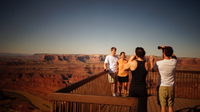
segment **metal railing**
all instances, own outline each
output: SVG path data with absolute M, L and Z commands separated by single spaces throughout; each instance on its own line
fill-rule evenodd
M 129 111 L 135 112 L 137 109 L 137 98 L 129 97 L 124 97 L 126 98 L 120 97 L 115 97 L 111 96 L 111 86 L 108 80 L 107 72 L 101 72 L 75 83 L 68 86 L 57 91 L 52 93 L 51 95 L 51 99 L 53 102 L 53 111 L 58 112 L 104 112 L 116 111 L 120 110 L 124 112 Z
M 111 94 L 111 86 L 109 82 L 108 81 L 107 73 L 105 72 L 101 72 L 87 78 L 61 89 L 51 94 L 51 99 L 53 102 L 53 111 L 58 112 L 108 112 L 113 111 L 117 112 L 119 111 L 128 112 L 132 112 L 137 111 L 137 100 L 139 99 L 132 97 L 112 97 Z M 200 99 L 200 71 L 176 71 L 175 80 L 175 97 L 185 98 Z M 146 78 L 147 86 L 147 91 L 149 95 L 157 95 L 158 76 L 158 72 L 149 72 Z
M 196 99 L 200 99 L 200 71 L 176 71 L 175 78 L 175 97 L 184 98 Z M 159 75 L 158 77 L 158 72 L 149 72 L 146 78 L 147 86 L 147 91 L 149 95 L 157 95 L 157 89 L 158 81 Z

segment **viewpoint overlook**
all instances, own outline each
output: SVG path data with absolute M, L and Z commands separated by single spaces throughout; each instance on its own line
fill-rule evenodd
M 12 90 L 23 91 L 34 95 L 47 101 L 50 101 L 50 94 L 55 91 L 76 82 L 88 77 L 103 70 L 103 65 L 106 55 L 100 55 L 94 54 L 95 55 L 74 54 L 45 54 L 23 55 L 10 55 L 0 54 L 0 86 L 1 90 Z M 178 58 L 177 70 L 198 71 L 200 67 L 200 59 L 196 58 Z M 19 106 L 11 106 L 12 109 L 15 110 L 20 108 Z M 163 58 L 156 56 L 156 61 Z M 39 108 L 29 106 L 33 109 L 37 109 Z M 147 61 L 149 56 L 145 56 Z M 127 56 L 128 60 L 130 56 Z M 23 109 L 26 109 L 27 105 Z M 22 105 L 21 110 L 23 106 Z

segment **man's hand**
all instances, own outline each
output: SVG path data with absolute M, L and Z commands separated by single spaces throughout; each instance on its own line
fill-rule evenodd
M 109 71 L 107 69 L 103 69 L 103 71 Z
M 164 47 L 166 46 L 162 45 L 159 47 L 166 48 Z
M 158 49 L 161 50 L 162 50 L 166 47 L 163 45 L 159 46 L 162 47 Z

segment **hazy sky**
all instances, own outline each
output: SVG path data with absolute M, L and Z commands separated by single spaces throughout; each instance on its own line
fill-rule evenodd
M 136 47 L 143 47 L 145 50 L 147 55 L 152 55 L 161 56 L 161 51 L 157 50 L 157 45 L 168 45 L 173 47 L 176 55 L 179 57 L 193 57 L 200 58 L 200 4 L 199 0 L 160 0 L 130 1 L 122 0 L 118 1 L 114 0 L 110 1 L 106 0 L 70 0 L 62 0 L 58 1 L 52 0 L 0 0 L 0 53 L 19 53 L 30 54 L 39 53 L 72 54 L 110 54 L 110 48 L 113 46 L 117 47 L 117 55 L 123 50 L 128 55 L 134 54 Z

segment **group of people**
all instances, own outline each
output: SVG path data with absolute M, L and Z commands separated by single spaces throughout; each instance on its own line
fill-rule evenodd
M 113 96 L 117 96 L 117 80 L 119 83 L 119 96 L 122 96 L 121 92 L 122 88 L 122 85 L 124 85 L 124 96 L 126 96 L 127 84 L 129 80 L 129 71 L 131 71 L 132 77 L 129 90 L 129 97 L 137 97 L 138 99 L 138 112 L 147 112 L 147 99 L 146 80 L 146 76 L 149 71 L 155 72 L 153 71 L 158 71 L 159 76 L 158 89 L 158 97 L 159 101 L 158 101 L 161 107 L 161 112 L 165 112 L 165 107 L 168 106 L 168 108 L 169 112 L 173 112 L 174 96 L 175 89 L 174 86 L 175 82 L 174 84 L 175 71 L 177 63 L 177 59 L 175 55 L 173 53 L 173 48 L 170 46 L 163 46 L 163 45 L 159 47 L 162 51 L 163 56 L 163 60 L 158 61 L 154 63 L 154 57 L 150 55 L 149 61 L 148 63 L 145 59 L 145 54 L 146 54 L 145 50 L 141 47 L 137 47 L 135 50 L 135 55 L 132 55 L 129 60 L 126 60 L 125 52 L 121 52 L 120 55 L 120 60 L 116 54 L 117 49 L 114 47 L 111 48 L 111 54 L 107 56 L 106 56 L 104 64 L 104 70 L 109 72 L 108 73 L 108 80 L 110 84 L 111 82 L 111 88 L 112 94 Z

